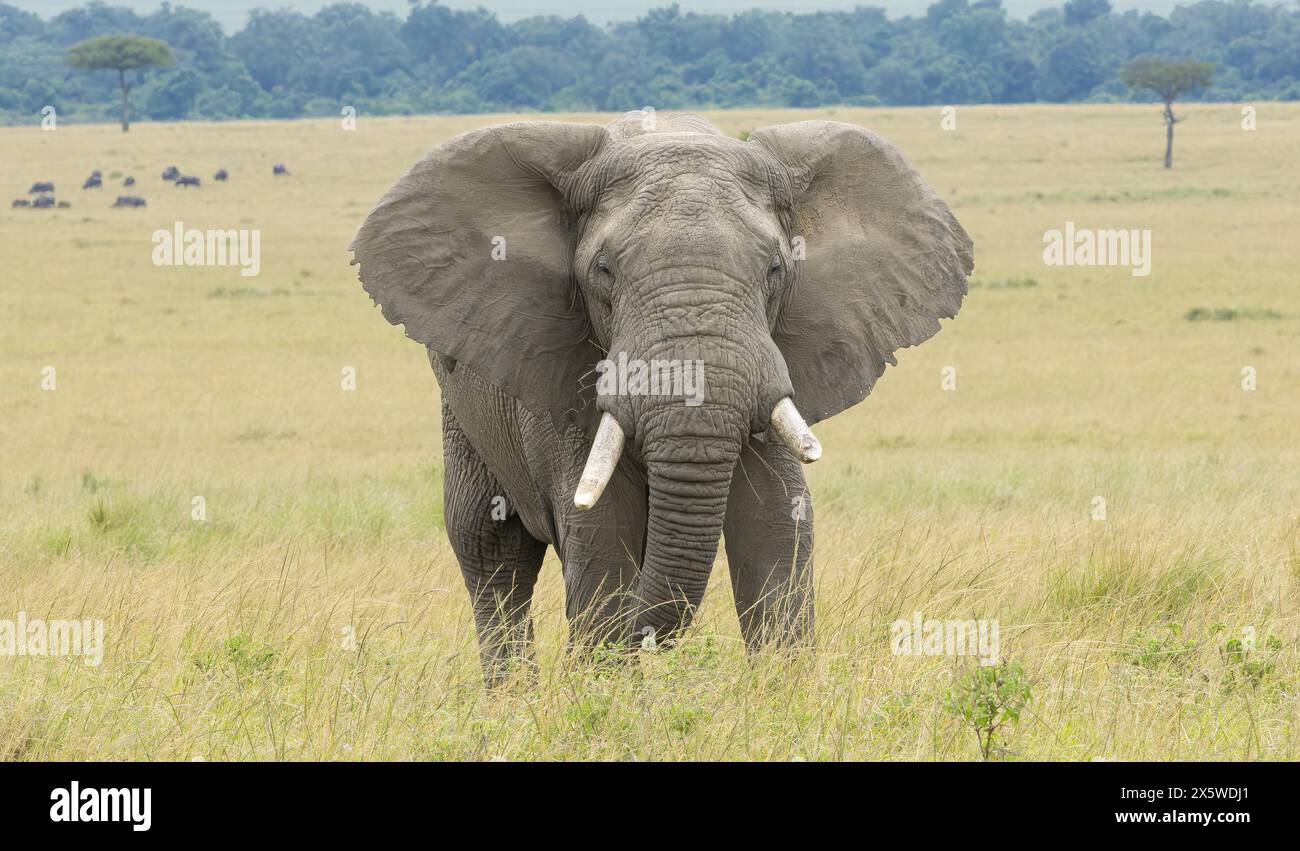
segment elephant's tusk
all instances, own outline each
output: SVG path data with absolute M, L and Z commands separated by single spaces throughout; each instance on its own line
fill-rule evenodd
M 784 397 L 774 407 L 770 419 L 773 428 L 782 441 L 794 452 L 801 462 L 808 464 L 821 458 L 821 445 L 795 407 L 790 397 Z
M 625 435 L 615 418 L 608 413 L 604 413 L 602 417 L 577 489 L 574 498 L 574 505 L 581 510 L 588 510 L 596 504 L 610 480 L 621 456 L 624 445 Z

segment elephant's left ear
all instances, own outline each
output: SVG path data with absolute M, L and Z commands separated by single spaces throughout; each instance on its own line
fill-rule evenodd
M 798 408 L 809 423 L 825 419 L 859 402 L 868 395 L 887 364 L 896 364 L 894 351 L 923 342 L 940 330 L 939 319 L 955 316 L 967 291 L 967 277 L 973 269 L 973 243 L 951 212 L 898 149 L 871 131 L 839 122 L 808 121 L 757 130 L 749 137 L 789 169 L 794 197 L 791 236 L 796 255 L 794 283 L 783 306 L 774 337 L 786 360 Z

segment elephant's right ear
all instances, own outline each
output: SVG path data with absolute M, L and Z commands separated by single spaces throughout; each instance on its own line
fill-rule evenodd
M 539 413 L 550 413 L 556 421 L 586 422 L 578 390 L 601 355 L 589 338 L 587 315 L 576 290 L 572 266 L 574 223 L 561 192 L 575 170 L 597 153 L 607 137 L 603 126 L 549 122 L 523 122 L 486 128 L 459 136 L 430 153 L 399 180 L 364 221 L 351 246 L 363 286 L 392 324 L 404 324 L 407 335 L 438 353 L 451 356 Z

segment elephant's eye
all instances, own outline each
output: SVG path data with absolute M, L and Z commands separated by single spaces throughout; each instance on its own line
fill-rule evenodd
M 770 280 L 778 280 L 784 276 L 785 265 L 782 257 L 776 255 L 772 260 L 769 266 L 768 275 Z
M 608 277 L 613 275 L 610 269 L 608 255 L 603 251 L 598 253 L 595 259 L 595 268 Z

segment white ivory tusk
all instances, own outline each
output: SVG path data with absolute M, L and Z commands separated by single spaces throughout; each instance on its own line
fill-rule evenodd
M 604 413 L 602 417 L 577 489 L 574 498 L 574 503 L 577 508 L 584 511 L 593 507 L 599 499 L 610 480 L 621 456 L 624 445 L 625 435 L 615 418 L 608 413 Z
M 792 400 L 788 397 L 784 397 L 777 403 L 772 412 L 770 420 L 775 432 L 803 463 L 812 463 L 821 457 L 821 445 L 797 410 Z

